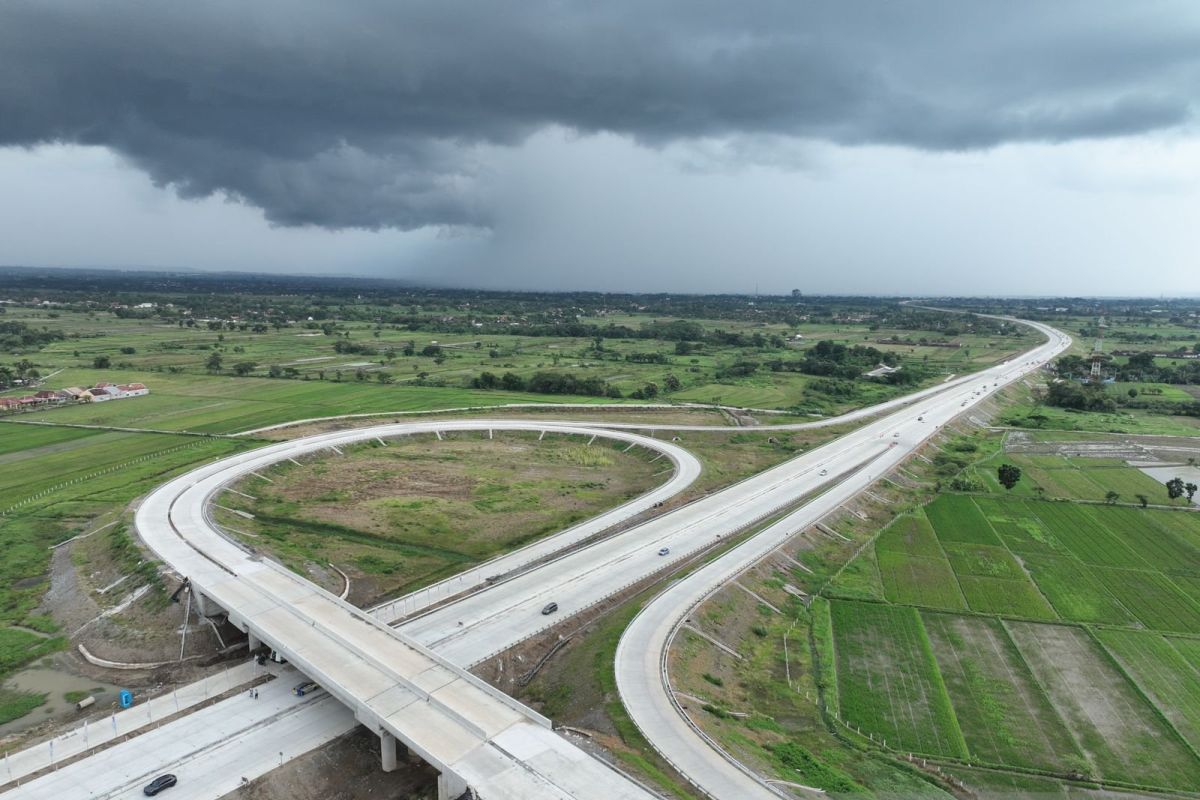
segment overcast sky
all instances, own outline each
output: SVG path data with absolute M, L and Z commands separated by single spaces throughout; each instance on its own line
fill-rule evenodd
M 156 3 L 128 0 L 3 0 L 0 4 L 0 264 L 158 267 L 382 276 L 488 288 L 881 293 L 1200 294 L 1200 2 L 1137 0 L 728 2 L 475 2 L 391 0 Z

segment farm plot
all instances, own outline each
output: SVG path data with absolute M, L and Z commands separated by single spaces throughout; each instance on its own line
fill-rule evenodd
M 942 543 L 955 542 L 1000 546 L 1002 545 L 986 518 L 970 497 L 958 495 L 947 494 L 939 496 L 925 507 L 925 512 L 939 539 Z
M 966 757 L 966 747 L 931 650 L 920 616 L 913 608 L 847 601 L 834 601 L 831 606 L 835 645 L 838 689 L 842 716 L 847 721 L 898 749 L 924 754 Z
M 1038 587 L 1061 618 L 1074 621 L 1123 625 L 1131 624 L 1133 619 L 1128 612 L 1107 589 L 1105 583 L 1083 564 L 1074 558 L 1037 554 L 1023 556 L 1024 563 Z
M 1149 787 L 1192 789 L 1200 787 L 1200 764 L 1179 737 L 1153 710 L 1084 629 L 1071 626 L 1021 622 L 1004 622 L 1019 651 L 1091 765 L 1080 770 L 1098 777 Z
M 1065 548 L 1055 539 L 1047 527 L 1037 515 L 1033 513 L 1025 502 L 1017 500 L 1003 500 L 979 497 L 974 498 L 977 506 L 1003 541 L 1015 553 L 1056 553 L 1065 552 Z
M 112 377 L 122 382 L 138 380 L 152 387 L 150 396 L 122 400 L 49 409 L 28 416 L 32 419 L 54 422 L 213 433 L 232 433 L 287 421 L 344 414 L 434 410 L 454 407 L 493 406 L 508 403 L 582 403 L 615 402 L 604 398 L 544 395 L 445 387 L 397 385 L 388 386 L 362 382 L 275 380 L 264 378 L 121 372 L 111 375 L 71 369 L 62 376 L 64 382 L 74 379 L 78 384 Z
M 1001 623 L 994 619 L 925 612 L 923 619 L 949 695 L 973 761 L 1051 770 L 1081 761 L 1082 757 L 1070 734 L 1033 677 Z
M 1030 502 L 1026 505 L 1043 521 L 1056 539 L 1078 558 L 1088 564 L 1113 567 L 1136 568 L 1149 568 L 1148 564 L 1095 516 L 1096 509 L 1064 503 L 1044 502 Z
M 1200 639 L 1186 639 L 1178 637 L 1167 637 L 1167 639 L 1181 656 L 1196 670 L 1200 673 Z
M 899 518 L 886 529 L 875 542 L 876 556 L 886 598 L 891 602 L 952 610 L 965 610 L 967 605 L 960 591 L 953 571 L 929 523 L 920 511 L 913 515 Z
M 949 543 L 945 545 L 946 554 L 955 573 L 960 576 L 973 576 L 1021 580 L 1025 579 L 1025 573 L 1009 551 L 1002 547 Z
M 1170 580 L 1162 574 L 1137 570 L 1095 568 L 1095 571 L 1112 593 L 1131 613 L 1149 629 L 1169 632 L 1200 633 L 1200 605 L 1188 597 Z
M 0 463 L 9 463 L 31 457 L 35 451 L 44 453 L 69 442 L 99 433 L 95 430 L 11 423 L 0 425 Z
M 1164 570 L 1193 568 L 1200 572 L 1200 550 L 1173 532 L 1169 523 L 1156 524 L 1160 518 L 1182 516 L 1176 512 L 1120 508 L 1093 508 L 1096 517 L 1112 532 L 1123 539 L 1135 549 L 1140 557 L 1156 569 Z M 1194 524 L 1200 524 L 1200 515 L 1197 515 Z
M 88 481 L 82 487 L 92 493 L 106 482 L 127 483 L 128 473 L 121 472 L 138 465 L 157 461 L 162 456 L 211 444 L 212 440 L 201 438 L 160 434 L 139 434 L 103 432 L 96 435 L 77 438 L 52 452 L 37 453 L 7 464 L 0 474 L 0 512 L 17 504 L 43 500 L 47 493 L 63 489 L 75 482 Z M 223 450 L 227 452 L 240 446 L 239 442 L 225 441 Z
M 1200 514 L 1188 512 L 1175 512 L 1155 511 L 1147 515 L 1148 519 L 1157 527 L 1172 534 L 1177 538 L 1197 551 L 1200 551 Z M 1200 572 L 1199 567 L 1196 572 Z
M 919 511 L 914 514 L 899 517 L 882 532 L 875 543 L 877 552 L 887 551 L 922 557 L 944 559 L 944 553 L 933 530 L 924 514 Z
M 967 610 L 967 603 L 960 590 L 954 573 L 945 557 L 930 558 L 891 551 L 877 551 L 877 559 L 885 596 L 890 602 L 949 610 Z
M 1115 657 L 1127 674 L 1194 749 L 1200 749 L 1200 675 L 1168 640 L 1157 634 L 1128 631 L 1100 630 L 1095 633 L 1106 649 Z
M 958 581 L 970 609 L 982 613 L 1000 614 L 1031 619 L 1052 620 L 1058 618 L 1052 608 L 1031 581 L 960 575 Z

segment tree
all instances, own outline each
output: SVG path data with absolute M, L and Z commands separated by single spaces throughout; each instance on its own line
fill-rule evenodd
M 1143 494 L 1138 494 L 1134 496 L 1139 502 L 1142 508 L 1146 508 L 1148 505 L 1148 497 Z
M 235 373 L 239 376 L 245 376 L 253 372 L 258 365 L 254 362 L 245 361 L 236 363 L 233 368 Z
M 222 367 L 222 357 L 219 352 L 214 351 L 209 356 L 206 362 L 206 369 L 210 372 L 220 372 Z
M 1110 491 L 1106 492 L 1105 499 L 1108 504 L 1114 504 L 1120 499 L 1120 494 L 1113 490 L 1108 490 Z
M 678 391 L 681 387 L 681 383 L 677 376 L 673 374 L 667 374 L 664 379 L 664 387 L 667 392 L 673 392 Z
M 1172 500 L 1178 499 L 1183 495 L 1185 490 L 1184 482 L 1180 477 L 1176 477 L 1166 482 L 1166 486 L 1168 497 Z
M 1021 478 L 1021 471 L 1019 467 L 1009 464 L 1001 464 L 998 469 L 998 480 L 1006 489 L 1011 491 Z
M 1185 485 L 1185 489 L 1189 502 L 1193 501 L 1193 499 L 1199 487 L 1193 482 L 1189 482 Z
M 106 369 L 110 368 L 111 360 L 107 355 L 102 355 L 94 357 L 93 361 L 93 369 Z

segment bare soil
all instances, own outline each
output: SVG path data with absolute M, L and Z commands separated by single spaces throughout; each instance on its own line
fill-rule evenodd
M 400 768 L 390 774 L 380 770 L 379 739 L 360 726 L 354 732 L 291 761 L 226 796 L 229 800 L 413 800 L 436 797 L 437 772 L 415 757 L 401 761 Z

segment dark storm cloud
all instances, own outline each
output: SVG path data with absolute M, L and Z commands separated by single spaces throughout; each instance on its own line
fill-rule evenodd
M 9 0 L 0 5 L 0 145 L 66 142 L 105 145 L 187 197 L 226 193 L 262 208 L 273 222 L 338 227 L 488 226 L 493 218 L 485 187 L 489 158 L 546 126 L 627 135 L 651 147 L 701 137 L 783 135 L 851 144 L 895 144 L 929 150 L 984 148 L 1019 141 L 1055 141 L 1134 134 L 1187 124 L 1194 118 L 1200 75 L 1200 17 L 1193 2 L 847 2 L 515 2 L 228 2 L 176 3 Z

